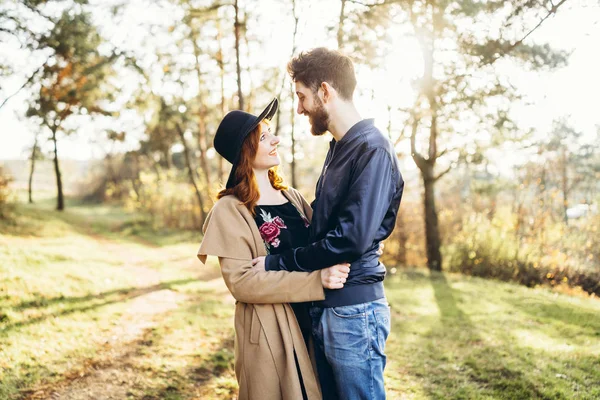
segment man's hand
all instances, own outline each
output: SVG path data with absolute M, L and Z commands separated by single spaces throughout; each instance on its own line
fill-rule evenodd
M 321 281 L 324 288 L 331 289 L 339 289 L 343 288 L 345 282 L 348 276 L 350 269 L 350 263 L 344 263 L 342 264 L 338 264 L 321 270 Z
M 252 263 L 253 267 L 257 267 L 263 269 L 261 270 L 265 270 L 265 256 L 261 256 L 252 260 Z

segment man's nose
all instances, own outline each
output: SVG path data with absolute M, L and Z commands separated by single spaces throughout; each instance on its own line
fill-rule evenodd
M 297 113 L 301 115 L 302 113 L 303 115 L 304 110 L 300 102 L 299 101 L 297 109 Z

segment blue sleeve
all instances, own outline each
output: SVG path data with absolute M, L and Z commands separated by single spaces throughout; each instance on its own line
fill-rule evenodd
M 265 261 L 266 270 L 313 271 L 322 269 L 344 262 L 350 263 L 358 259 L 373 246 L 376 235 L 383 221 L 392 200 L 396 187 L 393 165 L 390 154 L 383 148 L 375 148 L 362 154 L 358 160 L 352 173 L 347 198 L 343 201 L 331 230 L 320 240 L 307 246 L 287 251 L 277 255 L 268 255 Z

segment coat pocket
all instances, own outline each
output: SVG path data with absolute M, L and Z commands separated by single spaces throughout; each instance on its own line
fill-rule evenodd
M 252 310 L 252 314 L 250 332 L 250 343 L 255 344 L 259 344 L 259 340 L 261 328 L 260 320 L 259 319 L 255 308 L 253 306 Z

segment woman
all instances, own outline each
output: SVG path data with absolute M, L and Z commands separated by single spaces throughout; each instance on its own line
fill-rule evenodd
M 310 273 L 260 270 L 252 266 L 253 258 L 308 244 L 308 229 L 312 211 L 305 199 L 294 188 L 287 189 L 277 171 L 280 161 L 277 151 L 278 138 L 272 134 L 268 122 L 277 110 L 278 102 L 275 98 L 258 117 L 241 111 L 232 111 L 225 116 L 218 127 L 214 142 L 215 150 L 233 165 L 225 189 L 219 193 L 218 200 L 209 214 L 203 229 L 204 237 L 198 253 L 199 258 L 204 264 L 208 255 L 217 255 L 225 283 L 236 300 L 235 321 L 235 369 L 239 387 L 239 400 L 274 400 L 321 399 L 320 390 L 305 342 L 310 340 L 310 324 L 300 305 L 293 309 L 289 303 L 324 300 L 324 288 L 337 289 L 342 288 L 349 271 L 349 264 L 343 264 Z M 307 324 L 301 329 L 294 311 Z

